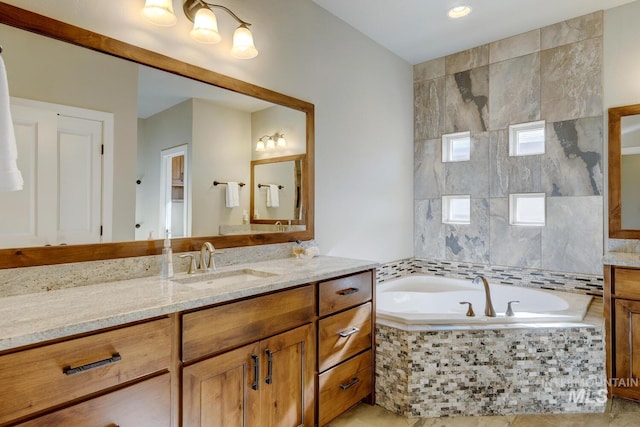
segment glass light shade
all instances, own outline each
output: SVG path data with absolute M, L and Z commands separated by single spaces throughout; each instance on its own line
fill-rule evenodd
M 172 0 L 147 0 L 142 11 L 143 16 L 155 25 L 164 26 L 172 26 L 177 22 L 177 18 L 174 13 L 173 10 Z
M 236 29 L 233 36 L 233 46 L 231 52 L 232 56 L 241 59 L 250 59 L 255 57 L 259 54 L 256 48 L 255 48 L 252 35 L 249 29 L 246 26 L 242 25 Z
M 214 13 L 210 9 L 203 7 L 198 10 L 194 18 L 194 23 L 193 28 L 190 33 L 191 37 L 195 40 L 202 43 L 212 44 L 220 42 L 222 38 L 218 31 L 217 19 Z
M 265 145 L 261 138 L 257 143 L 256 146 L 256 151 L 264 151 L 265 149 Z
M 285 136 L 281 134 L 277 139 L 277 145 L 279 148 L 283 148 L 286 147 L 286 141 L 284 137 Z
M 267 143 L 266 145 L 267 149 L 274 149 L 275 147 L 275 143 L 272 137 L 270 137 L 267 139 Z

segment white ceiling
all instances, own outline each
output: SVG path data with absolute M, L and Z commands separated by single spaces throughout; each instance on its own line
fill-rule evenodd
M 599 10 L 604 10 L 634 1 L 635 0 L 312 0 L 316 3 L 380 44 L 412 64 L 420 63 L 552 24 Z M 452 6 L 467 5 L 472 8 L 471 14 L 463 18 L 453 20 L 447 17 L 447 12 Z

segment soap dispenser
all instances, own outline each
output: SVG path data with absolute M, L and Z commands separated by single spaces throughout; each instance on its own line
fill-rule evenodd
M 166 231 L 163 250 L 162 253 L 160 279 L 169 279 L 173 277 L 174 273 L 173 274 L 172 251 L 170 239 L 170 233 L 167 229 Z

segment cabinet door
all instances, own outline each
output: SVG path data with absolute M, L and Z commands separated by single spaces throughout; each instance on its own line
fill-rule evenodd
M 183 427 L 201 426 L 205 427 L 246 427 L 259 425 L 259 395 L 261 386 L 259 374 L 259 346 L 257 342 L 192 365 L 183 369 Z
M 640 378 L 640 301 L 623 300 L 619 299 L 615 301 L 615 344 L 616 348 L 615 355 L 615 368 L 614 375 L 616 377 L 612 386 L 630 397 L 640 398 L 640 389 L 637 385 Z
M 313 398 L 314 392 L 314 363 L 315 359 L 314 332 L 313 326 L 309 324 L 264 340 L 260 344 L 262 358 L 261 405 L 261 427 L 280 427 L 313 426 L 314 418 Z

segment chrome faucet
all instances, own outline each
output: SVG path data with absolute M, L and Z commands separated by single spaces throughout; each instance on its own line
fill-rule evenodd
M 492 304 L 490 293 L 489 284 L 487 280 L 484 276 L 479 275 L 472 280 L 474 285 L 478 284 L 482 281 L 484 286 L 486 299 L 485 308 L 485 315 L 489 317 L 496 317 L 496 314 Z
M 205 272 L 211 271 L 216 269 L 214 258 L 214 254 L 215 250 L 214 246 L 209 242 L 204 242 L 201 248 L 199 263 L 199 270 Z M 208 260 L 206 256 L 208 252 Z

